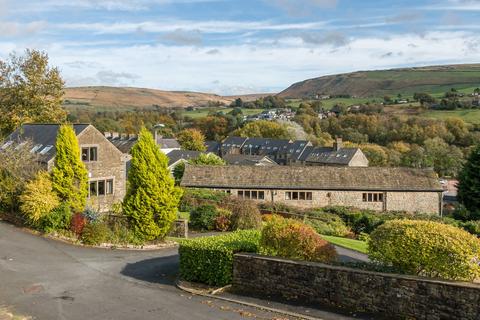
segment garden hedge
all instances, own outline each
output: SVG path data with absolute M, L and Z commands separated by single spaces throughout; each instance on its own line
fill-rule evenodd
M 373 261 L 396 268 L 405 273 L 410 274 L 454 280 L 475 280 L 480 278 L 480 240 L 463 230 L 453 226 L 431 221 L 399 220 L 392 220 L 386 222 L 371 233 L 368 245 L 369 256 Z
M 231 283 L 233 275 L 233 254 L 240 252 L 258 252 L 260 235 L 259 231 L 251 230 L 235 231 L 230 234 L 218 236 L 200 238 L 181 241 L 179 248 L 180 262 L 180 277 L 184 280 L 203 283 L 214 286 L 223 286 Z

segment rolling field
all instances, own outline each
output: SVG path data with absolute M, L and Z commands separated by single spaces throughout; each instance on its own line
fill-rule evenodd
M 419 115 L 431 118 L 440 119 L 445 119 L 449 118 L 454 117 L 460 118 L 469 123 L 476 124 L 480 124 L 480 109 L 469 109 L 465 110 L 457 110 L 439 111 L 441 110 L 435 111 L 427 111 Z
M 190 118 L 196 119 L 208 116 L 211 113 L 222 112 L 226 114 L 234 109 L 232 108 L 202 108 L 197 110 L 189 111 L 186 110 L 181 113 L 185 116 L 192 117 Z M 242 109 L 243 115 L 254 115 L 262 112 L 264 110 L 262 109 L 244 109 L 246 108 Z

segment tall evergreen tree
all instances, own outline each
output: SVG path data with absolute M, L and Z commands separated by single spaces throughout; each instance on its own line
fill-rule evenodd
M 470 213 L 470 219 L 480 219 L 480 143 L 472 152 L 469 158 L 465 164 L 459 175 L 458 192 L 458 199 Z
M 131 151 L 132 158 L 128 178 L 128 191 L 123 203 L 124 213 L 128 216 L 134 227 L 134 230 L 137 236 L 145 240 L 151 240 L 165 237 L 176 217 L 177 208 L 182 194 L 182 190 L 175 186 L 174 180 L 168 169 L 168 160 L 165 154 L 162 153 L 156 144 L 152 135 L 147 129 L 142 128 L 138 141 Z
M 85 207 L 88 194 L 88 172 L 84 164 L 81 160 L 81 154 L 77 138 L 72 125 L 62 125 L 59 129 L 56 141 L 56 151 L 55 164 L 52 173 L 52 183 L 53 189 L 62 201 L 68 204 L 73 211 L 83 211 Z

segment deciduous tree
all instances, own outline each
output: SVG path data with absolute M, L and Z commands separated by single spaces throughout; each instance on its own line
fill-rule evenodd
M 205 142 L 205 138 L 201 131 L 194 129 L 183 129 L 177 136 L 178 141 L 181 146 L 183 150 L 202 151 L 206 151 Z
M 458 196 L 459 200 L 466 208 L 470 212 L 472 216 L 471 218 L 475 220 L 480 219 L 480 143 L 471 153 L 467 161 L 460 172 L 459 176 L 458 191 Z
M 61 106 L 64 93 L 64 82 L 61 77 L 58 69 L 50 67 L 47 54 L 36 50 L 26 50 L 25 55 L 21 56 L 12 53 L 7 61 L 0 61 L 0 134 L 6 135 L 11 132 L 20 125 L 27 122 L 63 122 L 66 118 L 66 113 Z

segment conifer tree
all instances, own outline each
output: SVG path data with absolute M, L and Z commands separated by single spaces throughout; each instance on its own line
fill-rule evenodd
M 165 237 L 176 217 L 177 209 L 182 193 L 181 189 L 175 186 L 173 178 L 168 169 L 168 160 L 165 154 L 162 153 L 156 144 L 152 135 L 147 129 L 142 128 L 138 141 L 131 151 L 132 158 L 131 165 L 128 176 L 128 191 L 123 203 L 124 214 L 128 216 L 134 228 L 135 235 L 144 240 L 151 240 Z
M 55 164 L 52 173 L 52 183 L 53 189 L 57 194 L 61 201 L 65 202 L 74 211 L 83 211 L 85 207 L 88 194 L 88 172 L 84 164 L 81 160 L 80 150 L 77 138 L 72 125 L 62 125 L 59 129 L 56 141 L 56 151 Z
M 475 220 L 480 218 L 480 143 L 472 152 L 469 158 L 465 164 L 459 175 L 458 192 L 458 199 L 470 213 L 470 219 Z

